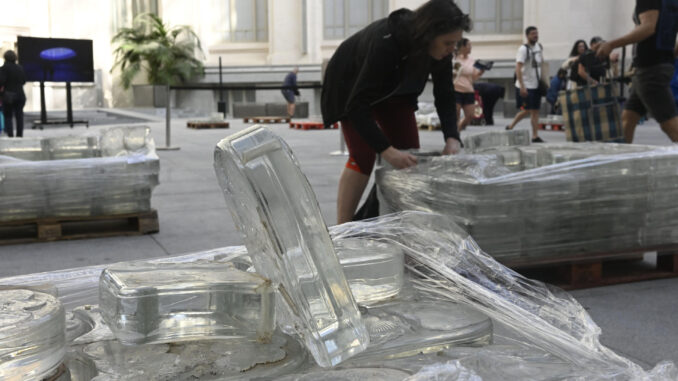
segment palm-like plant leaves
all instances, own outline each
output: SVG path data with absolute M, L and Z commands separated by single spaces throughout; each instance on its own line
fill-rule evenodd
M 132 28 L 123 28 L 113 37 L 112 42 L 118 44 L 114 52 L 116 60 L 112 70 L 119 67 L 121 71 L 121 81 L 124 88 L 129 88 L 133 80 L 140 71 L 145 70 L 150 83 L 156 85 L 172 85 L 184 82 L 203 73 L 203 64 L 196 56 L 196 51 L 201 57 L 203 53 L 199 39 L 190 26 L 178 26 L 169 28 L 159 17 L 153 14 L 142 14 L 135 19 Z

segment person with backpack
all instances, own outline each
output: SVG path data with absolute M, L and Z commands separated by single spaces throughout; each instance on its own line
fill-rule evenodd
M 14 137 L 13 116 L 16 120 L 16 137 L 22 137 L 24 124 L 23 117 L 23 109 L 26 102 L 26 97 L 22 86 L 26 83 L 25 74 L 23 68 L 16 63 L 17 59 L 16 52 L 9 50 L 4 53 L 3 57 L 5 61 L 3 66 L 0 69 L 0 87 L 4 87 L 1 97 L 3 106 L 2 111 L 4 115 L 5 127 L 6 132 L 9 137 Z
M 622 123 L 626 143 L 632 143 L 636 126 L 642 117 L 649 111 L 659 123 L 662 129 L 673 142 L 678 142 L 678 112 L 670 88 L 670 84 L 674 71 L 674 61 L 678 46 L 676 46 L 676 36 L 678 32 L 678 0 L 637 0 L 633 16 L 636 26 L 631 32 L 617 39 L 603 43 L 598 48 L 597 57 L 608 57 L 613 49 L 634 43 L 636 44 L 633 61 L 636 70 L 632 80 L 631 92 L 622 113 Z
M 529 26 L 525 31 L 527 42 L 518 49 L 516 61 L 516 79 L 515 83 L 516 93 L 516 106 L 519 111 L 513 120 L 510 125 L 506 126 L 506 130 L 512 130 L 518 122 L 529 115 L 532 127 L 532 142 L 537 143 L 545 142 L 538 135 L 538 128 L 539 112 L 541 104 L 541 97 L 546 95 L 547 87 L 542 78 L 544 58 L 542 45 L 538 42 L 539 36 L 537 27 Z

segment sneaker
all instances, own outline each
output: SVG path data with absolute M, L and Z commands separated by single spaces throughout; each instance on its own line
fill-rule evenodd
M 546 142 L 539 137 L 537 137 L 532 139 L 532 143 L 544 143 Z

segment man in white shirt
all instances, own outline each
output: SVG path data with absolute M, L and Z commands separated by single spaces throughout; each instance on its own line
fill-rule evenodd
M 538 135 L 538 121 L 542 95 L 539 90 L 539 85 L 542 78 L 544 58 L 542 46 L 538 42 L 539 35 L 536 27 L 530 25 L 525 32 L 527 42 L 518 49 L 516 60 L 516 80 L 515 84 L 516 92 L 516 106 L 519 111 L 510 125 L 505 128 L 508 130 L 514 129 L 512 128 L 529 114 L 533 131 L 532 142 L 537 143 L 545 142 Z

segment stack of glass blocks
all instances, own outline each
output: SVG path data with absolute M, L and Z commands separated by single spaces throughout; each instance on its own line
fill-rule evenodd
M 496 258 L 513 263 L 560 255 L 570 255 L 654 247 L 678 241 L 678 206 L 674 201 L 678 196 L 678 149 L 674 148 L 595 143 L 577 143 L 525 145 L 525 140 L 514 134 L 518 131 L 510 133 L 499 132 L 479 135 L 465 140 L 472 154 L 430 158 L 414 168 L 398 171 L 385 168 L 379 169 L 376 176 L 382 213 L 406 210 L 436 211 L 448 215 L 474 237 L 481 247 Z
M 18 220 L 51 217 L 110 215 L 150 211 L 151 192 L 158 183 L 159 162 L 149 128 L 143 127 L 116 127 L 105 130 L 96 136 L 76 136 L 16 139 L 0 138 L 0 221 Z
M 599 330 L 577 302 L 564 295 L 556 295 L 546 286 L 521 277 L 485 255 L 471 238 L 448 217 L 436 214 L 409 212 L 369 221 L 335 226 L 328 232 L 318 213 L 315 197 L 285 144 L 265 129 L 255 127 L 219 143 L 215 166 L 229 204 L 242 203 L 234 208 L 234 217 L 245 234 L 248 248 L 232 247 L 145 262 L 132 262 L 1 279 L 0 285 L 54 291 L 70 307 L 59 331 L 69 344 L 65 360 L 70 380 L 193 380 L 277 379 L 292 380 L 359 379 L 408 380 L 450 379 L 499 380 L 506 378 L 535 380 L 600 377 L 670 379 L 677 370 L 670 364 L 662 364 L 650 373 L 599 344 Z M 501 337 L 502 344 L 493 346 L 490 317 L 523 335 L 521 339 Z M 312 204 L 304 206 L 290 202 L 292 194 Z M 88 304 L 99 285 L 99 306 Z M 267 240 L 256 244 L 261 251 L 252 250 L 252 236 Z M 271 280 L 256 274 L 263 265 Z M 257 213 L 258 220 L 244 213 L 248 207 Z M 295 218 L 282 219 L 284 209 Z M 30 294 L 9 297 L 21 301 Z M 314 229 L 308 223 L 319 223 Z M 274 319 L 279 329 L 273 330 Z

